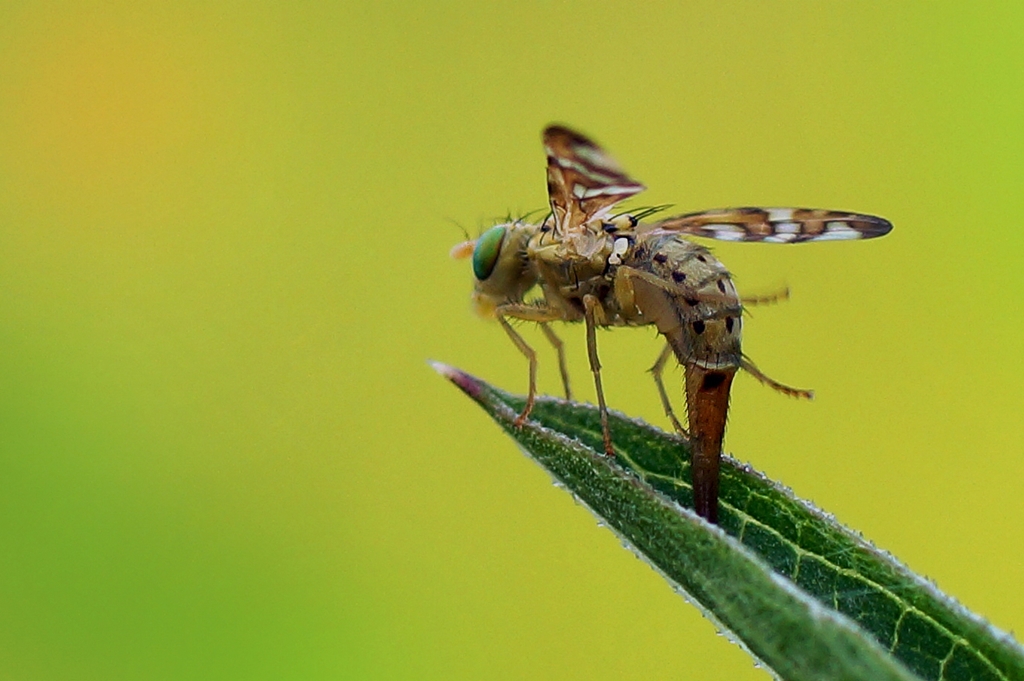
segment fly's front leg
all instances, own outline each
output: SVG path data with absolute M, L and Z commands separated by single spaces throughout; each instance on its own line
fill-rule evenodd
M 537 362 L 536 353 L 526 342 L 522 337 L 509 323 L 504 316 L 498 315 L 497 319 L 514 344 L 527 359 L 529 364 L 529 387 L 525 406 L 523 410 L 516 418 L 513 424 L 517 429 L 522 426 L 532 410 L 536 396 L 536 384 Z
M 565 394 L 567 400 L 572 400 L 572 396 L 570 387 L 569 376 L 564 350 L 564 345 L 562 341 L 554 332 L 547 323 L 541 321 L 540 328 L 556 351 Z
M 654 365 L 650 370 L 655 382 L 666 414 L 676 431 L 685 438 L 689 438 L 689 433 L 681 424 L 676 417 L 672 408 L 671 403 L 663 383 L 662 376 L 666 362 L 673 354 L 671 345 L 666 344 Z
M 549 308 L 530 305 L 516 304 L 498 306 L 496 313 L 497 320 L 517 348 L 527 359 L 529 363 L 529 387 L 526 402 L 522 411 L 516 418 L 512 424 L 517 428 L 522 427 L 532 410 L 536 399 L 536 386 L 537 364 L 536 352 L 526 342 L 508 321 L 507 317 L 539 322 L 546 327 L 545 322 L 560 319 L 561 315 L 556 311 Z
M 585 317 L 587 337 L 587 347 L 590 366 L 594 376 L 595 385 L 601 419 L 602 431 L 605 451 L 608 456 L 614 456 L 609 427 L 607 411 L 600 374 L 600 364 L 597 352 L 596 337 L 596 324 L 605 322 L 605 314 L 599 300 L 591 294 L 586 294 L 583 299 L 585 310 Z

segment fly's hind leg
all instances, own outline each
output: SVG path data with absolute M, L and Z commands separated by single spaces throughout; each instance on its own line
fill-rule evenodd
M 606 321 L 603 307 L 598 299 L 590 293 L 583 297 L 585 312 L 588 356 L 591 369 L 593 373 L 600 414 L 604 447 L 607 455 L 614 457 L 608 421 L 607 409 L 604 396 L 600 373 L 601 368 L 597 352 L 596 337 L 596 326 Z
M 544 334 L 556 351 L 561 376 L 565 394 L 567 400 L 572 400 L 569 377 L 564 349 L 564 343 L 554 332 L 546 322 L 541 322 L 539 325 Z
M 737 302 L 733 295 L 714 291 L 701 290 L 706 283 L 714 283 L 715 278 L 721 278 L 727 274 L 723 272 L 717 274 L 712 278 L 695 286 L 675 283 L 663 279 L 652 273 L 625 266 L 621 266 L 618 271 L 618 276 L 623 276 L 628 280 L 641 280 L 673 296 L 680 296 L 690 301 L 694 304 L 700 303 L 713 304 L 720 303 L 733 304 Z M 775 304 L 789 299 L 790 293 L 788 286 L 784 286 L 780 289 L 763 295 L 744 296 L 739 298 L 738 303 L 745 306 L 753 306 Z
M 814 393 L 810 390 L 799 389 L 787 386 L 769 377 L 758 369 L 750 359 L 743 355 L 740 364 L 741 368 L 763 384 L 789 396 L 806 399 L 813 399 Z
M 748 306 L 769 305 L 779 303 L 788 300 L 790 296 L 790 290 L 788 286 L 783 286 L 781 289 L 761 295 L 741 296 L 740 301 L 743 305 Z
M 669 398 L 662 379 L 664 368 L 668 360 L 673 354 L 671 346 L 667 343 L 655 363 L 650 370 L 656 385 L 666 414 L 676 431 L 685 438 L 689 438 L 689 433 L 681 424 L 675 415 Z

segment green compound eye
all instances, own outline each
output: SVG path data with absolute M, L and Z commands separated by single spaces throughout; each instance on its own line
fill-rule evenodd
M 480 236 L 477 242 L 472 255 L 472 263 L 474 274 L 478 280 L 485 280 L 492 272 L 496 264 L 506 232 L 506 226 L 497 226 L 490 229 Z

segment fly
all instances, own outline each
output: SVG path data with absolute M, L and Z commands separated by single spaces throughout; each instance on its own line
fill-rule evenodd
M 536 399 L 537 356 L 509 320 L 535 321 L 556 351 L 566 397 L 572 399 L 562 343 L 549 325 L 554 321 L 585 323 L 588 357 L 598 400 L 605 453 L 614 457 L 596 342 L 597 327 L 654 325 L 667 343 L 651 370 L 664 408 L 675 429 L 691 443 L 694 511 L 712 523 L 717 522 L 719 465 L 733 377 L 741 368 L 766 385 L 793 397 L 812 398 L 811 391 L 790 388 L 766 376 L 740 351 L 743 307 L 766 299 L 740 297 L 727 269 L 707 248 L 686 238 L 693 236 L 729 241 L 785 243 L 876 238 L 892 230 L 889 221 L 870 215 L 821 209 L 748 207 L 720 209 L 685 214 L 650 223 L 639 222 L 653 212 L 611 215 L 612 207 L 644 190 L 602 148 L 580 133 L 555 124 L 543 131 L 550 213 L 540 224 L 519 220 L 494 226 L 475 239 L 454 246 L 452 257 L 471 259 L 475 280 L 473 303 L 479 315 L 495 318 L 529 363 L 529 386 L 526 403 L 513 425 L 520 428 L 529 416 Z M 688 428 L 675 417 L 661 377 L 666 364 L 673 355 L 684 371 Z M 539 287 L 540 296 L 528 300 L 525 295 Z

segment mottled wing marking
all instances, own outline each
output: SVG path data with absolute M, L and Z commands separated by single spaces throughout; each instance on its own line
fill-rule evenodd
M 808 241 L 849 240 L 880 237 L 891 231 L 892 225 L 885 219 L 870 215 L 820 209 L 743 207 L 739 208 L 716 209 L 673 217 L 652 225 L 653 229 L 687 234 L 726 241 L 781 243 L 796 243 Z
M 560 126 L 550 126 L 543 132 L 543 141 L 547 158 L 548 193 L 557 233 L 566 235 L 579 231 L 581 227 L 592 220 L 603 217 L 615 204 L 642 191 L 645 187 L 628 176 L 614 160 L 595 143 L 579 133 Z

